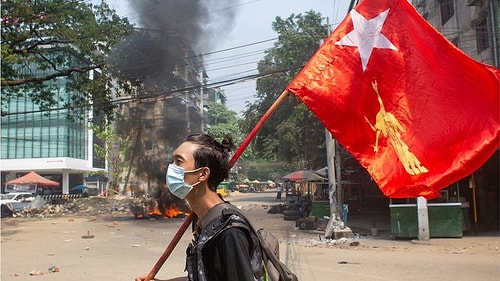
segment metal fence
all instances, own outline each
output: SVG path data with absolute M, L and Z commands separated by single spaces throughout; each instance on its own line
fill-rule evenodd
M 75 199 L 82 197 L 82 194 L 52 194 L 50 195 L 40 195 L 40 197 L 44 199 L 47 203 L 54 204 L 59 204 L 66 203 Z

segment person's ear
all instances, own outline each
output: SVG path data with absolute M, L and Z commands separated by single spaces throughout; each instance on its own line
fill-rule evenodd
M 204 181 L 208 180 L 208 179 L 210 175 L 210 168 L 206 167 L 204 167 L 200 172 L 199 182 L 200 181 Z

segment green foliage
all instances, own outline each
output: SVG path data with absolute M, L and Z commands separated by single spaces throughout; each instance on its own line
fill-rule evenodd
M 106 172 L 101 170 L 99 171 L 92 171 L 87 174 L 90 176 L 106 176 Z
M 208 106 L 207 115 L 209 124 L 229 123 L 232 122 L 236 121 L 236 114 L 235 112 L 228 109 L 227 108 L 224 104 L 218 103 L 209 103 Z
M 294 165 L 286 162 L 271 162 L 267 160 L 256 160 L 252 161 L 244 161 L 244 169 L 245 177 L 249 179 L 257 179 L 261 181 L 271 180 L 277 183 L 281 181 L 281 177 L 294 169 Z
M 304 14 L 292 15 L 286 19 L 277 17 L 272 27 L 278 34 L 278 40 L 274 46 L 258 64 L 259 73 L 263 74 L 274 72 L 278 73 L 261 78 L 257 82 L 257 101 L 249 105 L 245 111 L 242 125 L 243 131 L 250 131 L 278 97 L 318 48 L 321 40 L 327 36 L 327 26 L 323 24 L 321 14 L 311 11 Z M 293 165 L 293 169 L 314 169 L 326 166 L 325 135 L 324 127 L 307 107 L 302 104 L 298 99 L 289 98 L 283 102 L 265 124 L 252 144 L 256 157 L 270 161 L 285 161 Z
M 111 85 L 114 69 L 106 60 L 114 45 L 132 32 L 132 26 L 126 18 L 121 18 L 105 4 L 93 5 L 89 1 L 55 0 L 23 1 L 19 0 L 2 0 L 1 53 L 2 57 L 1 70 L 2 114 L 9 114 L 8 105 L 11 99 L 22 97 L 40 107 L 41 111 L 53 108 L 86 108 L 93 102 L 97 110 L 110 115 L 113 110 L 109 103 L 114 95 Z M 61 90 L 78 92 L 68 100 L 60 100 L 55 93 Z M 93 80 L 89 78 L 89 73 L 95 69 Z
M 113 187 L 117 186 L 121 179 L 121 175 L 126 165 L 125 156 L 131 141 L 130 136 L 126 137 L 118 137 L 117 132 L 113 128 L 111 124 L 104 124 L 102 125 L 92 124 L 91 127 L 98 141 L 94 145 L 94 151 L 98 157 L 105 159 L 106 158 L 111 171 L 111 178 L 110 185 Z
M 227 135 L 231 136 L 235 145 L 241 143 L 243 139 L 243 135 L 240 128 L 239 123 L 240 121 L 235 112 L 228 109 L 224 104 L 216 103 L 210 103 L 207 111 L 208 123 L 210 126 L 208 133 L 214 136 L 218 140 L 220 141 Z

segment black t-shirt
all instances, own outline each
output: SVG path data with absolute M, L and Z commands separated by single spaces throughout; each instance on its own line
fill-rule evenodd
M 252 250 L 249 239 L 251 239 L 245 231 L 241 229 L 233 227 L 225 230 L 208 243 L 203 250 L 202 256 L 206 271 L 206 275 L 209 281 L 253 281 L 253 271 L 250 263 Z

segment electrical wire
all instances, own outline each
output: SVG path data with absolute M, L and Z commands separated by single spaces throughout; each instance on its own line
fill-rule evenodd
M 197 89 L 204 87 L 208 88 L 221 87 L 232 85 L 245 81 L 252 80 L 290 71 L 297 70 L 304 66 L 299 67 L 292 67 L 284 69 L 261 74 L 257 74 L 249 75 L 212 83 L 209 83 L 204 85 L 188 86 L 184 88 L 179 89 L 171 90 L 167 92 L 152 94 L 144 95 L 133 97 L 126 97 L 114 100 L 107 103 L 89 103 L 77 106 L 73 105 L 69 106 L 54 108 L 27 111 L 23 111 L 11 113 L 5 113 L 1 116 L 7 116 L 48 112 L 72 109 L 85 108 L 89 107 L 98 108 L 103 108 L 128 102 L 145 100 L 154 98 L 162 96 L 166 96 L 166 98 L 171 98 L 175 97 L 175 94 L 178 93 L 192 90 Z

